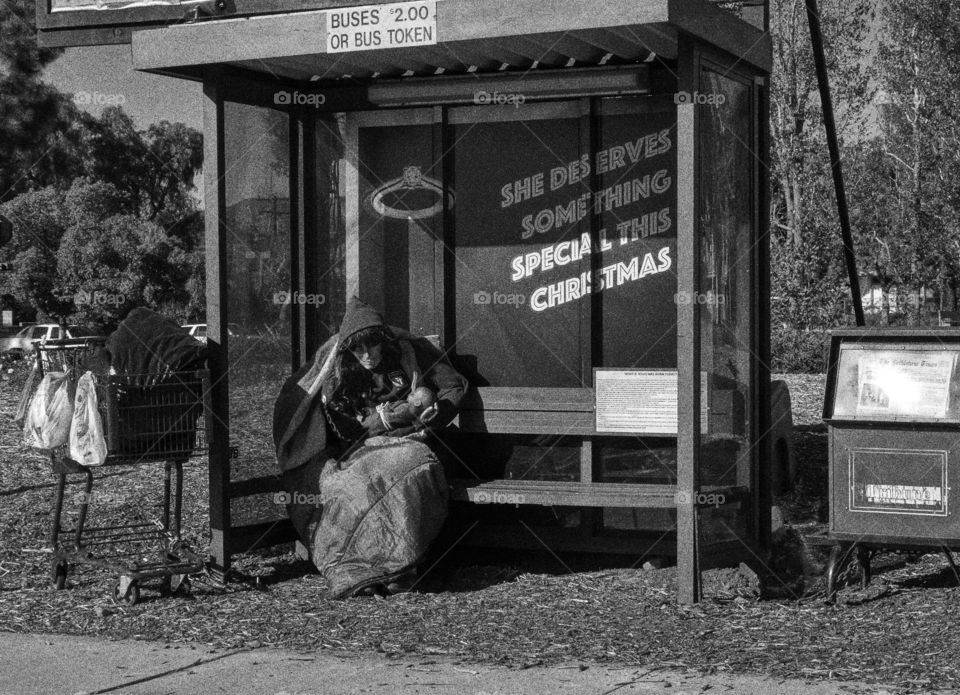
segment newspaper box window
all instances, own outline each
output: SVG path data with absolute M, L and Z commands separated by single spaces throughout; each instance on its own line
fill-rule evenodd
M 40 4 L 41 41 L 52 45 L 130 41 L 136 68 L 204 82 L 208 323 L 216 413 L 210 445 L 212 559 L 226 569 L 232 554 L 294 537 L 279 508 L 261 501 L 278 487 L 264 469 L 270 453 L 230 432 L 231 414 L 258 408 L 244 380 L 297 368 L 337 329 L 348 297 L 357 295 L 383 312 L 386 322 L 435 339 L 472 384 L 450 441 L 454 522 L 474 528 L 463 543 L 676 557 L 682 601 L 697 600 L 700 565 L 749 558 L 765 544 L 767 352 L 764 95 L 771 47 L 761 28 L 708 2 L 524 0 L 509 5 L 481 0 L 374 3 L 331 2 L 258 4 L 197 5 L 184 21 L 184 4 L 97 4 L 48 0 Z M 251 361 L 252 350 L 227 334 L 228 321 L 271 336 L 278 348 Z

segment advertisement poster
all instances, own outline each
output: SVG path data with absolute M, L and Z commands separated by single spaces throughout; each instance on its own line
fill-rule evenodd
M 580 120 L 573 118 L 465 124 L 456 129 L 455 177 L 458 198 L 455 227 L 458 352 L 476 356 L 478 375 L 487 384 L 555 387 L 587 385 L 592 364 L 583 365 L 583 356 L 593 354 L 593 365 L 651 368 L 676 367 L 676 187 L 674 119 L 665 114 L 631 114 L 605 119 L 603 141 L 594 153 L 581 152 Z M 600 230 L 591 233 L 592 217 L 600 218 Z M 592 174 L 599 174 L 598 190 L 591 190 Z
M 949 405 L 950 385 L 957 354 L 949 352 L 917 351 L 884 351 L 864 355 L 859 362 L 856 412 L 858 416 L 904 416 L 942 418 L 946 416 Z
M 358 167 L 359 199 L 358 239 L 360 296 L 380 307 L 388 323 L 426 334 L 435 333 L 433 288 L 435 283 L 434 227 L 442 216 L 444 197 L 442 184 L 437 178 L 431 127 L 426 125 L 365 127 L 359 129 Z M 454 195 L 451 190 L 448 194 L 450 206 L 454 206 Z

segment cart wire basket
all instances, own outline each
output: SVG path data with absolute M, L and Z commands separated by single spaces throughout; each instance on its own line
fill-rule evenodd
M 67 444 L 50 451 L 50 460 L 57 479 L 49 541 L 53 553 L 52 580 L 57 589 L 64 588 L 71 564 L 94 565 L 118 575 L 113 598 L 134 605 L 140 598 L 140 585 L 146 580 L 161 579 L 161 594 L 184 594 L 190 591 L 189 575 L 204 570 L 204 560 L 185 546 L 181 538 L 183 464 L 190 458 L 206 452 L 211 417 L 209 372 L 204 370 L 158 374 L 111 374 L 102 337 L 48 341 L 37 348 L 37 366 L 40 378 L 49 371 L 67 372 L 71 400 L 74 396 L 78 378 L 88 370 L 94 374 L 96 396 L 108 454 L 102 466 L 84 466 L 71 459 Z M 101 526 L 86 526 L 88 513 L 99 498 L 110 498 L 94 492 L 95 471 L 102 468 L 163 463 L 162 517 L 144 522 L 141 515 L 124 523 Z M 64 502 L 69 474 L 82 474 L 83 491 L 73 497 L 79 508 L 74 529 L 62 527 Z M 136 504 L 139 513 L 145 507 Z

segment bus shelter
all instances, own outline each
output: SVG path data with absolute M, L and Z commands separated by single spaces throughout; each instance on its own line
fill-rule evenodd
M 226 571 L 234 554 L 294 538 L 278 499 L 269 421 L 278 387 L 337 327 L 352 294 L 381 309 L 388 322 L 434 338 L 473 386 L 450 441 L 453 512 L 449 544 L 476 544 L 677 558 L 680 601 L 697 601 L 701 568 L 763 557 L 769 529 L 769 390 L 766 91 L 772 51 L 763 29 L 704 0 L 449 0 L 394 3 L 224 1 L 127 7 L 116 1 L 85 12 L 84 0 L 39 0 L 41 44 L 131 43 L 135 68 L 202 82 L 204 103 L 207 330 L 215 414 L 209 452 L 211 563 Z

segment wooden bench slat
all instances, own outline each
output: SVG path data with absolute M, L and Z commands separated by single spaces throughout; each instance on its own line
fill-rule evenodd
M 480 387 L 470 390 L 461 404 L 461 410 L 547 410 L 593 412 L 595 401 L 593 390 L 589 388 L 550 388 L 528 387 Z
M 458 428 L 466 432 L 483 432 L 499 434 L 545 434 L 587 436 L 594 434 L 595 420 L 593 413 L 516 411 L 503 411 L 488 410 L 484 411 L 460 411 Z
M 481 481 L 451 480 L 452 499 L 480 504 L 511 504 L 553 506 L 646 508 L 677 508 L 677 486 L 658 484 L 604 483 L 588 483 L 551 481 L 505 480 Z M 746 488 L 731 486 L 706 486 L 700 488 L 699 493 L 704 499 L 700 506 L 712 506 L 721 498 L 724 504 L 730 504 L 745 498 L 749 494 Z
M 271 475 L 230 482 L 229 498 L 233 499 L 257 495 L 267 493 L 283 492 L 282 481 L 278 476 Z

